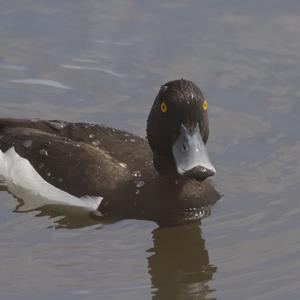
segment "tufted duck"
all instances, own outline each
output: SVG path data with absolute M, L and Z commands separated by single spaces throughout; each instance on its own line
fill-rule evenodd
M 185 222 L 199 220 L 207 210 L 208 206 L 219 199 L 219 195 L 206 178 L 215 174 L 215 169 L 210 161 L 205 147 L 209 134 L 207 102 L 200 89 L 193 82 L 181 79 L 166 83 L 161 87 L 150 112 L 147 123 L 147 140 L 129 133 L 100 125 L 59 121 L 51 121 L 16 119 L 0 119 L 0 174 L 9 192 L 21 199 L 34 199 L 84 207 L 96 211 L 103 216 L 122 218 L 133 218 L 153 220 L 159 222 Z

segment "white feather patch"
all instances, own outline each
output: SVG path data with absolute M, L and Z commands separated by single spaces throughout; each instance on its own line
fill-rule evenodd
M 23 158 L 16 153 L 14 147 L 12 147 L 4 153 L 0 149 L 0 175 L 3 179 L 8 191 L 18 198 L 31 201 L 34 200 L 45 203 L 51 203 L 74 206 L 81 207 L 91 210 L 96 210 L 100 204 L 103 198 L 101 197 L 91 197 L 87 196 L 79 198 L 59 189 L 45 181 L 32 166 L 27 159 Z

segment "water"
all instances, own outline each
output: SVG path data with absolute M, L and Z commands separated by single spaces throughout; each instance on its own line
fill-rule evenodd
M 212 214 L 202 222 L 202 226 L 192 225 L 158 230 L 156 224 L 144 221 L 126 220 L 111 224 L 101 224 L 79 209 L 50 206 L 32 212 L 30 203 L 22 204 L 5 192 L 1 192 L 0 227 L 0 299 L 185 299 L 298 299 L 300 291 L 300 211 L 298 202 L 300 177 L 299 83 L 300 77 L 300 6 L 297 0 L 236 1 L 94 1 L 56 1 L 30 0 L 23 3 L 19 1 L 2 1 L 0 15 L 0 116 L 58 119 L 102 123 L 144 136 L 147 114 L 160 85 L 169 80 L 183 77 L 194 81 L 203 89 L 208 102 L 211 125 L 211 133 L 208 146 L 210 156 L 218 171 L 213 180 L 224 196 L 212 209 Z

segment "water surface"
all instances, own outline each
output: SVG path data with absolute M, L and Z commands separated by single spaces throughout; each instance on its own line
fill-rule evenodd
M 136 1 L 132 0 L 116 1 L 58 1 L 30 0 L 23 3 L 15 0 L 1 2 L 0 21 L 0 116 L 60 119 L 103 123 L 144 136 L 147 115 L 159 86 L 167 81 L 182 77 L 192 80 L 202 88 L 208 100 L 211 128 L 208 150 L 218 172 L 213 181 L 224 196 L 212 209 L 212 214 L 199 225 L 195 224 L 162 229 L 152 222 L 127 220 L 109 224 L 99 223 L 78 209 L 50 206 L 31 211 L 5 192 L 1 192 L 0 227 L 0 299 L 193 299 L 297 299 L 300 292 L 300 210 L 298 202 L 300 187 L 300 132 L 299 128 L 300 98 L 300 2 L 295 0 L 237 1 Z

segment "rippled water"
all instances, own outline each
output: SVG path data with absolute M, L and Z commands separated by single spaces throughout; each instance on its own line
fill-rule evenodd
M 300 292 L 300 209 L 299 205 L 300 161 L 299 99 L 300 95 L 300 2 L 295 0 L 237 1 L 132 1 L 76 1 L 66 0 L 54 1 L 32 0 L 23 2 L 13 0 L 1 2 L 0 19 L 0 116 L 61 119 L 102 123 L 144 135 L 147 115 L 158 88 L 165 81 L 182 77 L 192 80 L 202 87 L 208 99 L 211 124 L 211 134 L 208 146 L 211 158 L 217 168 L 213 181 L 224 196 L 212 209 L 212 214 L 201 223 L 159 230 L 156 224 L 144 221 L 126 220 L 111 224 L 100 224 L 78 209 L 50 206 L 31 211 L 28 203 L 22 204 L 5 192 L 1 192 L 0 227 L 0 295 L 1 299 L 171 299 L 298 299 Z

